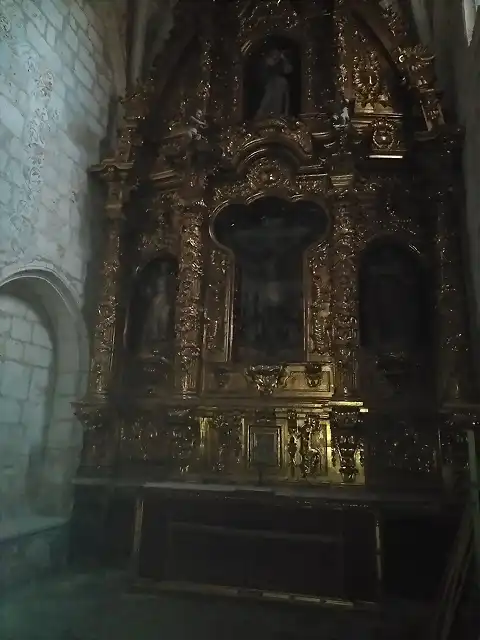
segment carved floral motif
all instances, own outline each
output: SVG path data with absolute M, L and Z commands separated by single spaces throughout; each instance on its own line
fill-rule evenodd
M 330 307 L 331 293 L 329 272 L 328 265 L 328 243 L 323 241 L 311 250 L 308 260 L 311 282 L 311 290 L 309 316 L 309 351 L 316 356 L 324 358 L 329 358 L 331 351 L 331 326 Z

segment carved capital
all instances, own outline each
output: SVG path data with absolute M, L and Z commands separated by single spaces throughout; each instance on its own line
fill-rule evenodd
M 360 463 L 363 459 L 363 435 L 361 429 L 361 418 L 360 407 L 356 406 L 337 406 L 332 409 L 331 420 L 332 445 L 333 449 L 332 456 L 334 460 L 338 460 L 341 475 L 344 482 L 350 484 L 355 483 L 359 470 L 357 464 L 357 458 L 360 453 Z
M 134 186 L 130 180 L 132 165 L 128 163 L 117 163 L 115 160 L 109 159 L 104 161 L 99 165 L 92 167 L 91 173 L 99 178 L 107 187 L 105 207 L 106 218 L 114 218 L 123 217 L 123 209 L 129 198 Z
M 73 403 L 74 413 L 82 424 L 84 429 L 84 436 L 81 463 L 81 473 L 101 473 L 114 464 L 116 451 L 115 444 L 114 417 L 107 398 L 99 397 L 95 399 Z

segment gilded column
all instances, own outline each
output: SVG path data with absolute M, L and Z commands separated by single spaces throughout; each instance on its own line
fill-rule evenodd
M 336 196 L 334 203 L 333 224 L 330 246 L 330 257 L 333 329 L 332 344 L 335 363 L 335 399 L 349 399 L 356 396 L 357 344 L 358 335 L 357 326 L 358 309 L 357 264 L 355 257 L 355 200 L 347 191 Z
M 183 395 L 196 394 L 200 371 L 202 305 L 201 301 L 203 272 L 203 221 L 205 205 L 202 201 L 197 201 L 196 206 L 185 210 L 182 216 L 180 232 L 180 260 L 178 278 L 177 311 L 176 320 L 177 353 L 176 372 L 176 390 Z
M 352 56 L 349 50 L 351 47 L 351 35 L 348 22 L 345 11 L 345 0 L 336 0 L 333 15 L 333 19 L 335 27 L 335 44 L 336 60 L 335 69 L 336 73 L 335 78 L 336 100 L 341 101 L 345 100 L 349 101 L 354 97 L 353 82 L 350 60 Z
M 195 394 L 199 383 L 202 333 L 202 319 L 203 315 L 202 298 L 203 266 L 203 221 L 207 211 L 205 196 L 209 171 L 209 160 L 205 157 L 201 160 L 193 153 L 184 168 L 184 182 L 179 195 L 180 209 L 180 246 L 177 301 L 176 310 L 176 337 L 177 341 L 175 383 L 176 391 L 183 395 Z M 197 108 L 205 114 L 209 106 L 211 91 L 211 73 L 212 33 L 211 14 L 206 14 L 202 28 L 203 33 L 200 82 L 196 92 Z
M 111 166 L 105 166 L 100 173 L 100 178 L 106 182 L 108 190 L 107 202 L 105 208 L 106 222 L 104 256 L 99 275 L 99 297 L 92 343 L 92 357 L 88 392 L 88 396 L 107 396 L 111 386 L 116 332 L 117 306 L 118 302 L 120 269 L 120 248 L 124 214 L 123 210 L 130 188 L 126 183 L 127 175 Z

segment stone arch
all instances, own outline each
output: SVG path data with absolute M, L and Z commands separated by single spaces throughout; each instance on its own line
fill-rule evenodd
M 4 294 L 22 301 L 45 319 L 44 325 L 48 326 L 53 346 L 53 373 L 50 391 L 50 401 L 43 439 L 42 453 L 34 470 L 36 492 L 24 506 L 27 511 L 47 515 L 66 515 L 71 505 L 71 489 L 70 482 L 75 473 L 82 445 L 82 428 L 74 416 L 71 403 L 79 398 L 85 391 L 89 361 L 87 332 L 76 295 L 68 283 L 50 268 L 42 266 L 9 271 L 0 276 L 0 295 Z

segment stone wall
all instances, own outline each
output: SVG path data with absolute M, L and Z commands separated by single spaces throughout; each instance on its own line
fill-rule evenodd
M 27 549 L 35 538 L 41 517 L 67 518 L 71 505 L 71 480 L 75 472 L 82 444 L 81 429 L 74 417 L 71 404 L 83 391 L 88 360 L 88 346 L 84 319 L 87 273 L 95 252 L 97 230 L 101 228 L 101 203 L 94 195 L 86 169 L 100 160 L 109 123 L 115 115 L 115 105 L 125 89 L 125 37 L 120 28 L 125 0 L 0 0 L 0 376 L 0 517 L 1 564 L 6 566 L 11 552 L 11 571 L 0 577 L 2 583 L 11 575 L 28 577 L 38 563 Z M 8 543 L 1 537 L 8 527 Z M 41 519 L 42 531 L 50 526 Z M 42 565 L 49 554 L 42 554 Z
M 82 0 L 2 0 L 0 7 L 0 185 L 0 270 L 14 263 L 18 267 L 23 264 L 39 263 L 51 265 L 65 277 L 81 300 L 90 250 L 90 227 L 92 214 L 89 199 L 87 168 L 99 160 L 99 147 L 107 129 L 110 103 L 115 92 L 112 83 L 112 65 L 103 43 L 106 26 L 92 5 Z

